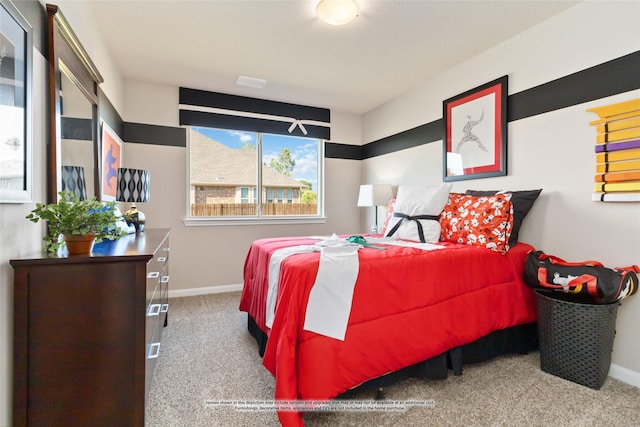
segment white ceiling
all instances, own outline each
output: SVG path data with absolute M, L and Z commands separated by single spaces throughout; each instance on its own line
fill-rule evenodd
M 327 25 L 314 16 L 317 0 L 215 0 L 143 1 L 95 0 L 90 3 L 113 59 L 125 78 L 329 108 L 348 113 L 362 114 L 392 99 L 447 69 L 496 45 L 578 3 L 565 0 L 527 1 L 514 0 L 496 1 L 359 0 L 360 16 L 353 22 L 339 27 Z M 268 80 L 262 90 L 234 85 L 239 74 Z

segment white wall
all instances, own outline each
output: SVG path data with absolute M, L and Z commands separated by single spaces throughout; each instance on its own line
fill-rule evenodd
M 598 117 L 586 112 L 587 108 L 639 98 L 640 90 L 631 92 L 512 122 L 508 126 L 508 176 L 455 182 L 452 191 L 463 192 L 467 189 L 526 189 L 543 188 L 543 192 L 524 223 L 519 239 L 532 244 L 537 248 L 570 260 L 598 259 L 609 266 L 640 264 L 640 203 L 600 203 L 591 201 L 595 159 L 593 150 L 596 132 L 588 123 Z M 640 2 L 585 2 L 478 56 L 442 74 L 410 92 L 364 115 L 362 132 L 365 143 L 442 118 L 442 101 L 505 74 L 509 75 L 509 94 L 515 93 L 616 58 L 640 49 Z M 442 141 L 363 161 L 363 180 L 393 183 L 442 183 Z M 618 313 L 613 363 L 629 372 L 636 384 L 640 384 L 640 343 L 634 335 L 640 320 L 640 296 L 633 296 L 623 302 Z
M 95 30 L 95 17 L 93 11 L 88 2 L 73 0 L 58 0 L 54 2 L 49 2 L 45 0 L 40 0 L 41 4 L 52 3 L 57 5 L 71 26 L 73 30 L 99 71 L 105 81 L 100 86 L 101 90 L 105 93 L 114 107 L 118 112 L 122 112 L 124 105 L 123 80 L 116 65 L 112 60 L 110 54 L 100 33 Z
M 35 206 L 35 201 L 43 201 L 46 197 L 46 189 L 45 174 L 41 172 L 46 169 L 46 124 L 48 119 L 46 106 L 47 82 L 46 73 L 47 63 L 44 57 L 34 48 L 33 53 L 33 150 L 33 203 L 17 204 L 0 204 L 0 426 L 9 426 L 11 418 L 13 327 L 13 270 L 9 263 L 10 259 L 24 257 L 38 252 L 42 247 L 42 237 L 45 229 L 42 224 L 34 224 L 24 218 Z
M 146 215 L 146 227 L 171 228 L 171 280 L 170 291 L 172 295 L 216 291 L 216 287 L 241 284 L 243 280 L 243 264 L 248 248 L 253 240 L 267 237 L 340 233 L 348 233 L 358 229 L 360 225 L 359 211 L 355 208 L 360 180 L 361 166 L 359 161 L 332 159 L 325 159 L 325 213 L 328 220 L 323 224 L 224 226 L 188 227 L 183 224 L 187 208 L 187 148 L 130 143 L 125 142 L 124 164 L 128 167 L 143 168 L 151 171 L 151 201 L 140 208 Z M 124 87 L 127 95 L 123 119 L 130 122 L 167 126 L 178 126 L 178 87 L 126 80 Z M 360 117 L 332 111 L 332 140 L 342 143 L 360 144 Z

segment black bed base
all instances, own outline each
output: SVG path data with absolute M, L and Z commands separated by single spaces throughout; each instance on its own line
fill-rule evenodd
M 454 375 L 461 375 L 465 364 L 482 362 L 501 355 L 518 353 L 525 354 L 539 349 L 537 323 L 533 322 L 495 331 L 473 342 L 449 350 L 437 356 L 380 377 L 372 379 L 342 394 L 337 398 L 346 398 L 357 393 L 370 390 L 377 390 L 408 378 L 418 378 L 429 380 L 447 378 L 449 369 L 453 371 Z M 264 356 L 267 340 L 267 336 L 257 325 L 253 318 L 248 314 L 248 330 L 258 343 L 260 357 Z

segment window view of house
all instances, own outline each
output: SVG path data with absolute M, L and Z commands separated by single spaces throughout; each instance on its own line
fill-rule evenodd
M 314 216 L 319 215 L 319 185 L 321 173 L 320 150 L 321 141 L 317 139 L 266 134 L 253 132 L 197 127 L 190 127 L 189 135 L 190 168 L 189 172 L 191 217 L 223 217 Z

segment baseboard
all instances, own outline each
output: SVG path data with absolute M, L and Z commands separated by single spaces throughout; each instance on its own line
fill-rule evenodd
M 234 285 L 228 285 L 216 286 L 204 287 L 185 289 L 169 290 L 169 298 L 182 297 L 221 293 L 234 292 L 241 291 L 244 285 L 240 284 L 236 284 Z
M 631 370 L 620 366 L 615 364 L 611 364 L 609 372 L 609 376 L 616 379 L 639 388 L 640 388 L 640 373 Z

